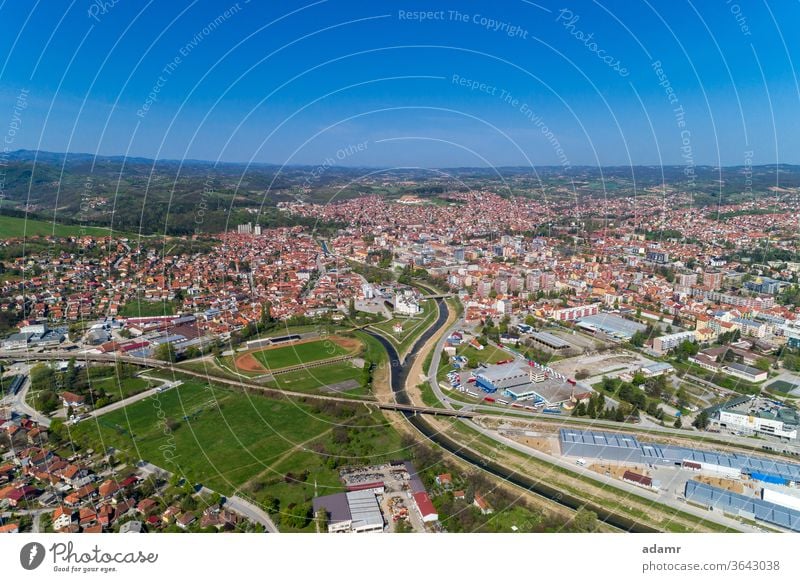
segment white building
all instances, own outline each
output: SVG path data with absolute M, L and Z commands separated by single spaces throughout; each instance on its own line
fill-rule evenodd
M 664 354 L 681 345 L 685 341 L 696 342 L 696 336 L 694 331 L 685 331 L 662 336 L 658 337 L 653 340 L 653 350 L 659 354 Z
M 401 293 L 395 294 L 394 311 L 397 314 L 410 316 L 418 314 L 422 311 L 418 301 L 413 292 L 408 290 Z
M 797 438 L 797 426 L 785 425 L 783 421 L 777 418 L 772 417 L 750 415 L 735 411 L 727 410 L 721 410 L 719 414 L 719 425 L 730 429 L 739 430 L 751 434 L 757 432 L 777 436 L 784 438 L 793 439 Z

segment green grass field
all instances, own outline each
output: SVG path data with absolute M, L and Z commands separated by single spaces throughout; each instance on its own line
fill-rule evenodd
M 178 467 L 186 476 L 222 492 L 232 492 L 235 487 L 266 468 L 295 443 L 311 439 L 329 428 L 326 422 L 314 416 L 309 408 L 298 404 L 214 388 L 188 379 L 182 387 L 134 403 L 127 407 L 77 426 L 72 430 L 73 438 L 84 438 L 126 451 L 135 459 L 142 458 L 156 465 L 171 471 Z M 174 444 L 173 456 L 162 454 Z
M 278 498 L 282 509 L 296 503 L 306 503 L 314 496 L 315 484 L 319 495 L 343 490 L 336 469 L 337 463 L 368 463 L 376 459 L 402 457 L 399 435 L 389 427 L 380 412 L 359 409 L 341 409 L 341 404 L 332 404 L 330 411 L 295 401 L 278 400 L 207 385 L 196 380 L 183 378 L 184 383 L 180 388 L 147 398 L 96 419 L 87 420 L 71 429 L 71 438 L 83 446 L 101 450 L 113 447 L 128 457 L 129 462 L 140 458 L 229 496 L 240 489 L 261 503 Z M 334 430 L 346 431 L 347 439 L 331 439 Z M 301 531 L 314 531 L 311 523 Z M 332 458 L 342 459 L 336 463 L 331 463 Z
M 174 315 L 177 311 L 178 306 L 177 302 L 171 301 L 153 301 L 142 299 L 138 300 L 134 299 L 126 303 L 121 306 L 118 315 L 121 317 L 146 317 L 166 315 Z
M 268 386 L 286 390 L 306 392 L 318 392 L 325 386 L 353 380 L 359 384 L 354 388 L 340 393 L 344 396 L 351 395 L 367 395 L 369 391 L 361 387 L 359 382 L 362 372 L 361 368 L 356 368 L 349 360 L 312 368 L 299 370 L 276 375 L 274 381 L 267 384 Z
M 474 359 L 481 363 L 492 364 L 515 357 L 511 353 L 495 347 L 491 345 L 487 346 L 482 350 L 477 349 L 468 344 L 464 344 L 456 348 L 456 353 L 470 359 Z
M 76 225 L 65 225 L 39 220 L 33 220 L 17 217 L 4 216 L 0 215 L 0 239 L 23 238 L 37 236 L 54 236 L 59 237 L 89 235 L 96 236 L 106 236 L 113 233 L 108 229 L 93 227 L 83 227 Z
M 134 395 L 156 386 L 158 383 L 150 381 L 144 378 L 135 377 L 119 379 L 115 377 L 109 377 L 96 380 L 92 380 L 91 385 L 93 389 L 97 390 L 101 389 L 113 397 L 113 401 L 118 401 Z
M 255 352 L 252 355 L 262 364 L 269 369 L 278 369 L 331 358 L 344 355 L 348 353 L 343 347 L 331 341 L 325 340 L 318 340 Z

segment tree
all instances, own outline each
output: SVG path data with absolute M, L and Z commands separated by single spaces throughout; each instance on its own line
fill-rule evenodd
M 695 419 L 692 424 L 696 428 L 703 430 L 707 428 L 710 423 L 710 419 L 706 411 L 702 411 Z
M 571 528 L 574 532 L 581 533 L 590 533 L 596 531 L 598 527 L 598 520 L 597 515 L 595 512 L 588 510 L 584 507 L 580 507 L 570 522 Z
M 769 371 L 771 364 L 770 359 L 762 357 L 756 360 L 755 365 L 756 368 L 762 371 Z
M 165 342 L 158 345 L 155 350 L 154 355 L 155 358 L 167 362 L 175 362 L 175 353 L 170 342 Z
M 675 429 L 681 429 L 683 425 L 682 426 L 682 421 L 680 416 L 678 416 L 675 421 L 673 425 Z

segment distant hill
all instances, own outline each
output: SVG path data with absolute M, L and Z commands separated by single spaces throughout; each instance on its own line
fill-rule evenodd
M 23 150 L 6 153 L 5 198 L 0 206 L 0 216 L 22 210 L 47 222 L 54 216 L 63 223 L 75 221 L 120 231 L 182 235 L 219 232 L 249 221 L 271 226 L 296 223 L 275 208 L 278 202 L 301 199 L 320 203 L 368 194 L 396 196 L 408 193 L 434 197 L 449 191 L 489 188 L 501 193 L 538 197 L 544 192 L 550 197 L 576 195 L 589 198 L 642 195 L 648 188 L 657 193 L 665 184 L 669 192 L 691 190 L 696 205 L 716 205 L 768 194 L 771 187 L 800 188 L 800 167 L 790 165 L 716 168 L 696 165 L 694 183 L 688 183 L 684 166 L 572 167 L 568 171 L 561 167 L 449 168 L 443 172 L 424 169 L 391 169 L 295 166 L 282 167 L 272 164 L 215 163 L 195 160 L 160 160 Z

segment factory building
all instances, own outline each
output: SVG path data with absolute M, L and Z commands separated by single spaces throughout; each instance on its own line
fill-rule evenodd
M 800 465 L 765 457 L 718 453 L 712 451 L 652 443 L 640 443 L 634 436 L 618 433 L 587 431 L 561 428 L 559 432 L 561 453 L 566 456 L 594 458 L 611 461 L 671 466 L 680 466 L 713 473 L 717 475 L 735 479 L 746 477 L 764 482 L 785 485 L 800 483 Z
M 312 503 L 314 514 L 321 510 L 326 511 L 328 518 L 328 533 L 358 533 L 379 532 L 383 531 L 384 523 L 375 493 L 370 490 L 359 490 L 313 498 Z
M 704 505 L 716 508 L 728 513 L 750 519 L 757 519 L 796 532 L 800 532 L 800 511 L 782 506 L 772 502 L 735 493 L 693 480 L 688 480 L 685 487 L 685 496 L 687 500 Z
M 532 382 L 532 374 L 533 368 L 523 361 L 516 360 L 506 364 L 494 365 L 484 369 L 476 375 L 476 385 L 485 392 L 489 393 L 493 393 L 499 390 L 503 390 L 527 385 Z
M 534 332 L 529 334 L 529 341 L 537 347 L 540 347 L 554 352 L 558 352 L 566 350 L 570 348 L 571 344 L 552 334 L 545 332 Z
M 586 457 L 613 461 L 639 463 L 643 460 L 641 446 L 635 437 L 617 433 L 586 431 L 561 428 L 559 432 L 560 437 L 561 453 L 566 456 Z

